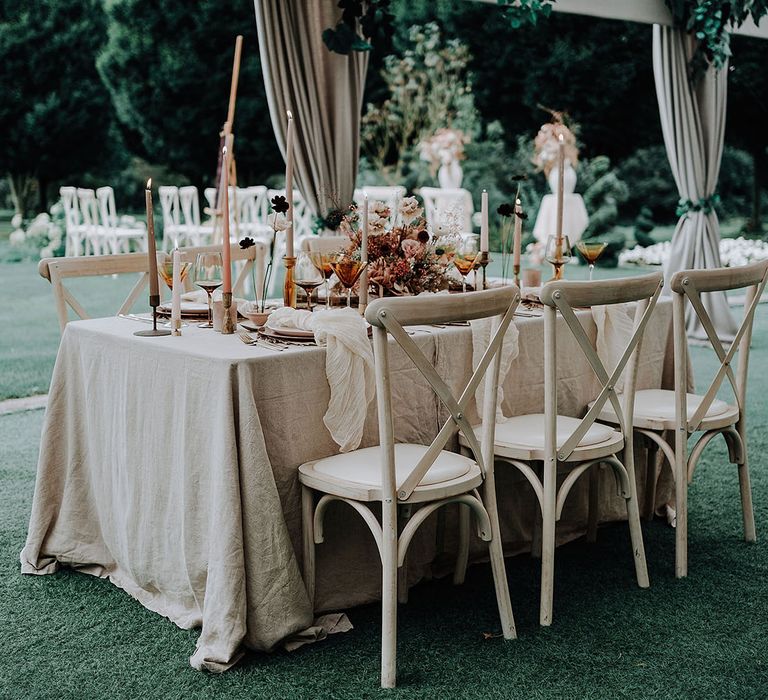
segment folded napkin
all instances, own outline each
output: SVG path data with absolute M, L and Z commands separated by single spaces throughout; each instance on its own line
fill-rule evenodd
M 496 411 L 496 423 L 502 423 L 507 420 L 503 414 L 501 406 L 504 397 L 503 384 L 512 362 L 519 355 L 519 333 L 515 323 L 511 322 L 504 336 L 502 343 L 498 393 Z M 477 368 L 490 342 L 493 319 L 489 317 L 470 321 L 472 333 L 473 354 L 472 363 L 473 371 Z M 485 377 L 475 391 L 475 398 L 478 415 L 482 418 Z
M 326 346 L 326 372 L 331 394 L 327 411 L 322 420 L 342 452 L 352 451 L 360 445 L 368 406 L 375 393 L 374 360 L 365 322 L 355 309 L 323 310 L 312 312 L 283 307 L 271 313 L 266 325 L 272 330 L 291 328 L 312 330 L 319 346 Z
M 610 375 L 618 363 L 629 342 L 634 326 L 634 304 L 616 304 L 605 306 L 592 306 L 591 311 L 597 329 L 596 342 L 596 351 L 608 374 Z M 623 391 L 624 377 L 622 373 L 615 385 L 616 393 Z

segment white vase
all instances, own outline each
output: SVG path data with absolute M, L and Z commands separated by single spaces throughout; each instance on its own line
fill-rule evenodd
M 572 194 L 575 190 L 577 180 L 577 176 L 576 172 L 572 166 L 569 159 L 565 159 L 564 182 L 564 194 Z M 553 194 L 557 194 L 558 184 L 559 168 L 556 164 L 550 172 L 548 176 L 548 183 Z
M 453 160 L 448 163 L 442 164 L 438 171 L 438 181 L 441 188 L 446 189 L 456 189 L 461 187 L 463 176 L 463 171 L 457 160 Z

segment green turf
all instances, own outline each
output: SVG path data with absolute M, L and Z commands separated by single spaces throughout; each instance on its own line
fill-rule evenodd
M 768 477 L 765 472 L 768 441 L 768 378 L 761 368 L 768 358 L 768 318 L 760 308 L 753 353 L 749 435 L 759 543 L 750 545 L 742 541 L 737 479 L 719 440 L 708 448 L 690 493 L 690 576 L 683 581 L 673 578 L 674 532 L 659 521 L 643 525 L 652 584 L 645 592 L 635 586 L 626 524 L 602 527 L 596 545 L 577 542 L 558 549 L 554 625 L 548 629 L 538 627 L 538 564 L 525 555 L 509 560 L 507 566 L 519 636 L 515 643 L 482 636 L 499 628 L 488 566 L 471 567 L 466 585 L 454 588 L 448 580 L 424 583 L 412 589 L 409 604 L 399 609 L 399 689 L 383 693 L 378 690 L 379 606 L 371 605 L 349 611 L 355 630 L 293 653 L 250 654 L 240 666 L 221 676 L 201 674 L 187 665 L 198 632 L 178 630 L 172 623 L 145 609 L 106 581 L 67 572 L 45 577 L 26 577 L 19 574 L 18 553 L 25 539 L 42 418 L 41 411 L 0 417 L 0 610 L 3 662 L 0 672 L 0 698 L 374 698 L 765 698 L 768 694 L 768 546 Z M 712 364 L 703 349 L 692 349 L 695 366 L 701 376 Z

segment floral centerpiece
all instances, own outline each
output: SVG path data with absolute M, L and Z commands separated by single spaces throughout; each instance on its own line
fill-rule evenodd
M 406 197 L 400 203 L 394 216 L 387 205 L 379 201 L 369 202 L 368 275 L 369 283 L 378 288 L 379 294 L 414 295 L 423 292 L 435 292 L 448 288 L 447 266 L 452 258 L 455 247 L 447 237 L 432 237 L 428 231 L 422 208 L 414 197 Z M 356 257 L 360 255 L 361 237 L 358 212 L 352 204 L 339 228 L 350 236 L 350 244 L 346 253 Z
M 429 163 L 431 172 L 433 176 L 437 173 L 440 186 L 444 188 L 457 188 L 461 186 L 463 175 L 459 162 L 465 158 L 464 146 L 470 141 L 469 136 L 460 129 L 440 128 L 432 136 L 424 140 L 419 144 L 420 158 Z
M 546 177 L 557 163 L 559 142 L 560 135 L 562 135 L 565 147 L 565 159 L 570 162 L 571 166 L 575 167 L 578 160 L 578 148 L 574 131 L 566 125 L 564 113 L 550 110 L 552 117 L 552 121 L 542 125 L 534 140 L 534 156 L 532 160 L 537 169 L 543 171 Z

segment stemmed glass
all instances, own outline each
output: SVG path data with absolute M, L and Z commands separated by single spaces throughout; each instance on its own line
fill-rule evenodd
M 299 253 L 294 270 L 294 279 L 297 285 L 301 287 L 305 292 L 307 297 L 307 310 L 311 312 L 312 308 L 311 298 L 313 290 L 321 285 L 325 280 L 323 273 L 317 268 L 310 254 L 306 250 Z
M 463 236 L 457 248 L 453 260 L 453 264 L 462 276 L 462 291 L 466 293 L 466 277 L 477 265 L 477 259 L 479 251 L 479 236 L 475 234 L 471 234 Z
M 558 280 L 562 279 L 563 272 L 562 267 L 572 259 L 571 245 L 567 236 L 562 236 L 559 238 L 555 235 L 550 235 L 547 241 L 545 252 L 545 258 L 554 268 L 553 280 Z
M 223 266 L 221 253 L 216 252 L 214 253 L 199 253 L 196 258 L 194 269 L 195 284 L 205 290 L 208 296 L 208 322 L 198 326 L 204 328 L 213 328 L 212 317 L 212 293 L 223 284 Z
M 173 292 L 173 258 L 172 254 L 165 252 L 156 252 L 158 273 L 166 284 L 170 291 Z M 191 262 L 181 261 L 180 266 L 180 280 L 183 285 L 191 266 Z M 170 321 L 164 326 L 170 328 L 172 325 Z M 187 326 L 183 322 L 181 326 Z
M 601 242 L 577 241 L 576 248 L 588 264 L 589 268 L 589 280 L 592 281 L 595 264 L 606 248 L 606 243 Z
M 333 260 L 331 264 L 334 272 L 347 291 L 347 307 L 351 307 L 351 290 L 357 281 L 362 272 L 368 264 L 347 254 L 339 254 Z
M 329 279 L 334 273 L 332 264 L 335 254 L 312 251 L 309 254 L 313 263 L 318 271 L 323 275 L 326 295 L 326 309 L 330 309 L 330 290 Z

